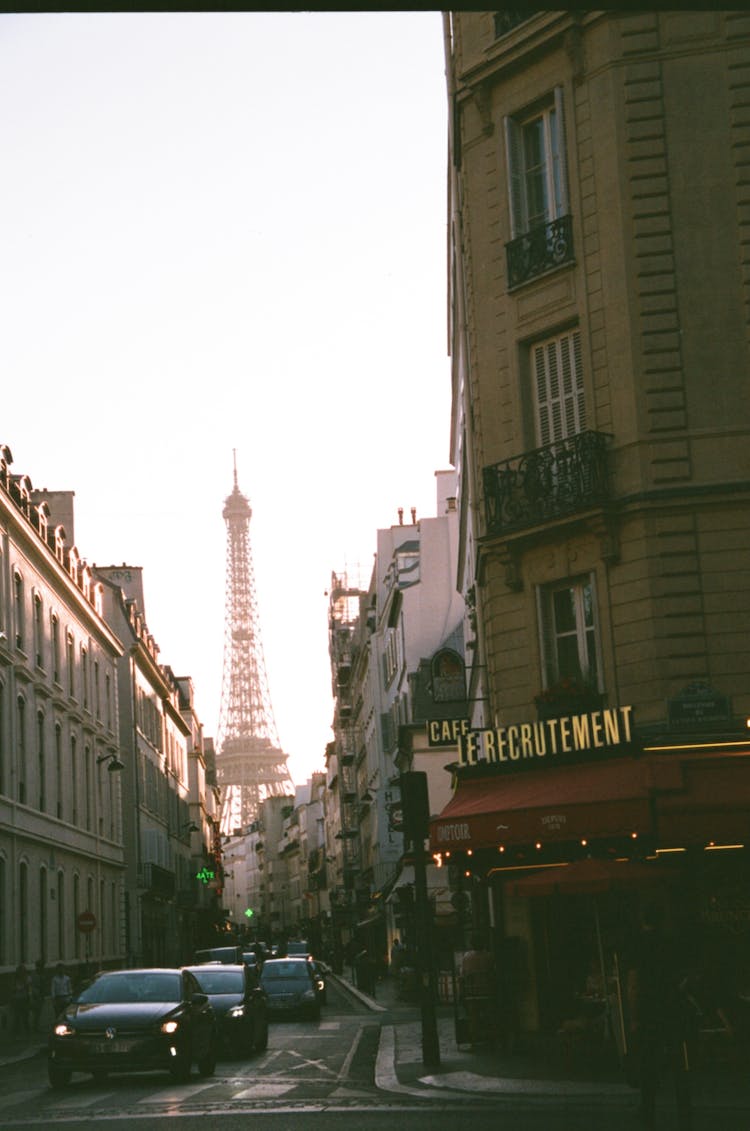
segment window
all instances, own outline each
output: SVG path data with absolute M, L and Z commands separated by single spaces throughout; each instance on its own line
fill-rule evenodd
M 15 627 L 15 641 L 17 649 L 23 649 L 24 645 L 24 591 L 23 578 L 17 570 L 14 574 L 14 605 Z
M 75 650 L 74 639 L 72 633 L 68 633 L 66 639 L 66 658 L 67 664 L 68 694 L 72 699 L 75 695 Z
M 537 446 L 542 447 L 585 431 L 586 417 L 582 372 L 580 332 L 575 329 L 533 346 L 531 350 L 534 391 L 536 438 Z
M 26 729 L 26 704 L 23 697 L 19 696 L 17 700 L 17 739 L 18 761 L 18 780 L 17 793 L 18 801 L 22 804 L 26 804 L 26 781 L 27 769 L 26 764 L 27 752 Z
M 564 135 L 562 89 L 557 87 L 547 105 L 518 116 L 506 117 L 505 121 L 511 228 L 512 239 L 563 216 L 568 213 L 568 203 L 563 146 Z
M 55 724 L 55 793 L 56 815 L 59 820 L 63 817 L 62 797 L 63 783 L 62 750 L 62 729 L 60 724 Z
M 46 809 L 47 798 L 46 793 L 46 781 L 47 773 L 45 739 L 45 717 L 42 711 L 37 713 L 37 747 L 38 769 L 38 810 L 43 813 Z
M 544 688 L 550 688 L 563 679 L 576 680 L 598 691 L 600 666 L 598 635 L 593 578 L 588 577 L 538 590 Z
M 29 962 L 29 899 L 28 866 L 25 861 L 20 863 L 19 870 L 18 905 L 17 913 L 18 917 L 18 956 L 20 962 L 25 963 Z
M 71 772 L 70 786 L 71 804 L 71 820 L 73 824 L 77 826 L 78 822 L 78 767 L 77 744 L 76 737 L 72 735 L 70 740 Z
M 60 624 L 58 616 L 53 614 L 51 618 L 51 642 L 52 664 L 52 677 L 54 682 L 60 684 Z
M 44 639 L 43 608 L 41 596 L 35 593 L 33 600 L 34 632 L 34 649 L 36 666 L 41 669 L 44 668 Z

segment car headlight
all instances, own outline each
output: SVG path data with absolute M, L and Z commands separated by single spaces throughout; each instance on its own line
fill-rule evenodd
M 65 1037 L 75 1035 L 75 1030 L 71 1026 L 64 1022 L 58 1022 L 54 1028 L 54 1035 L 58 1037 Z
M 160 1031 L 165 1034 L 174 1034 L 180 1028 L 179 1021 L 172 1019 L 173 1020 L 168 1020 L 162 1023 L 160 1027 Z
M 239 1018 L 245 1016 L 245 1009 L 244 1005 L 240 1005 L 233 1007 L 229 1010 L 228 1015 L 231 1018 Z

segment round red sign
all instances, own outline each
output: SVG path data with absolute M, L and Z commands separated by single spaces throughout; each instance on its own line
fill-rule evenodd
M 77 926 L 79 931 L 86 933 L 93 931 L 96 926 L 96 918 L 93 912 L 89 911 L 83 911 L 78 915 L 77 922 Z

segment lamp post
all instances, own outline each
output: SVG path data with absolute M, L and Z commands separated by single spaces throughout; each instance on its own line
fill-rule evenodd
M 435 1004 L 437 991 L 430 906 L 427 893 L 425 840 L 429 833 L 429 807 L 426 776 L 424 772 L 409 771 L 400 774 L 400 784 L 405 846 L 410 846 L 414 861 L 416 950 L 422 1033 L 422 1060 L 425 1068 L 438 1068 L 441 1063 Z

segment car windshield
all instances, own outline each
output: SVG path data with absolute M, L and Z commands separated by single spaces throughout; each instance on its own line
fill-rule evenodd
M 303 980 L 309 980 L 309 974 L 306 963 L 301 961 L 289 962 L 280 961 L 278 962 L 268 963 L 264 966 L 261 978 L 263 982 L 278 980 L 298 979 Z
M 78 995 L 78 1002 L 85 1004 L 109 1003 L 164 1002 L 177 1002 L 181 1000 L 181 978 L 179 973 L 161 972 L 139 973 L 130 972 L 105 974 L 97 978 Z
M 243 994 L 244 985 L 243 972 L 223 969 L 216 967 L 208 967 L 200 970 L 193 970 L 194 975 L 204 993 L 215 994 Z

